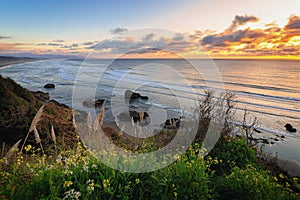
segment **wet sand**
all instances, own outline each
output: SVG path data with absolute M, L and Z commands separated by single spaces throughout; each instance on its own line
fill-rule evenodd
M 282 169 L 286 171 L 292 176 L 300 176 L 300 167 L 299 163 L 296 162 L 292 160 L 288 160 L 280 158 L 277 158 L 277 165 Z

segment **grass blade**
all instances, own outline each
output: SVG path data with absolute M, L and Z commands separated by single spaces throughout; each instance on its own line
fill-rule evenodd
M 41 106 L 41 107 L 36 114 L 32 122 L 28 132 L 22 146 L 20 150 L 22 152 L 26 142 L 30 133 L 31 132 L 32 132 L 34 128 L 38 123 L 40 120 L 43 113 L 44 107 L 46 105 Z

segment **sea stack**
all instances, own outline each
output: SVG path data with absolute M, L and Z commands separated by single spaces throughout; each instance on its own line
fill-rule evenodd
M 288 132 L 295 132 L 298 131 L 294 128 L 293 127 L 291 124 L 288 123 L 284 126 Z

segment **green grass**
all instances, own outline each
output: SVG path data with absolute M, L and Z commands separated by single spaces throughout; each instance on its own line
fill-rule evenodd
M 190 147 L 187 152 L 183 155 L 175 162 L 167 167 L 153 172 L 143 173 L 124 173 L 110 168 L 101 163 L 89 152 L 81 148 L 75 150 L 61 152 L 58 156 L 38 156 L 39 151 L 27 146 L 25 149 L 27 153 L 21 156 L 17 156 L 15 162 L 12 166 L 6 166 L 2 160 L 0 175 L 0 199 L 115 199 L 299 199 L 299 180 L 288 177 L 282 174 L 278 176 L 274 176 L 271 171 L 264 170 L 257 162 L 255 158 L 255 151 L 247 146 L 244 140 L 238 139 L 217 144 L 215 149 L 205 158 L 198 156 L 201 152 L 199 145 L 195 144 Z

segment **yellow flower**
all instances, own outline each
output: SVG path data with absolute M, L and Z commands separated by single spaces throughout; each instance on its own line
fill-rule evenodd
M 131 181 L 129 181 L 127 185 L 125 187 L 126 189 L 130 189 Z
M 296 182 L 298 182 L 298 178 L 296 177 L 295 177 L 292 179 Z
M 135 181 L 136 184 L 140 183 L 140 179 L 138 178 L 136 178 Z
M 67 187 L 71 187 L 69 186 L 73 185 L 73 182 L 71 181 L 65 181 L 64 184 L 65 189 Z
M 218 160 L 216 159 L 214 159 L 213 162 L 214 164 L 218 164 Z
M 276 181 L 278 181 L 277 177 L 274 176 L 273 179 Z
M 95 185 L 94 180 L 90 180 L 90 178 L 87 182 L 88 186 L 87 187 L 88 192 L 90 193 L 94 191 L 94 187 Z
M 102 183 L 103 185 L 104 190 L 105 190 L 110 187 L 109 179 L 104 179 Z
M 26 152 L 29 152 L 32 148 L 33 147 L 29 144 L 30 145 L 25 146 L 25 148 L 24 148 Z
M 285 182 L 286 187 L 290 187 L 290 184 L 287 182 Z
M 281 173 L 280 175 L 279 173 L 279 177 L 283 179 L 284 177 L 285 176 Z
M 175 156 L 174 154 L 174 159 L 177 160 L 181 159 L 180 158 L 180 155 L 176 154 Z
M 174 194 L 174 197 L 177 197 L 178 193 L 177 195 L 177 192 L 172 193 Z

